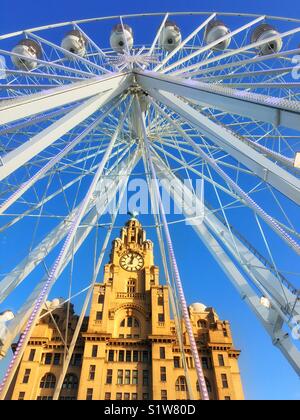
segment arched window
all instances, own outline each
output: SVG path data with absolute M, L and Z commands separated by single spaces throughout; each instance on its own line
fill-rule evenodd
M 198 328 L 207 328 L 207 322 L 204 320 L 198 320 L 197 324 Z
M 185 377 L 183 376 L 181 376 L 177 378 L 175 385 L 175 390 L 178 391 L 185 391 L 187 390 L 187 386 Z
M 212 392 L 212 389 L 210 381 L 206 378 L 205 379 L 207 390 L 209 393 Z M 200 392 L 199 383 L 197 380 L 196 386 L 197 392 Z
M 78 379 L 76 375 L 72 374 L 67 374 L 65 377 L 65 379 L 63 385 L 63 389 L 69 389 L 67 390 L 77 389 L 78 387 Z
M 40 388 L 44 389 L 49 388 L 55 388 L 56 383 L 56 379 L 55 375 L 54 375 L 50 373 L 46 373 L 41 380 L 40 384 Z
M 120 324 L 120 327 L 133 327 L 138 328 L 140 326 L 139 321 L 135 318 L 130 316 L 130 317 L 127 318 L 122 320 Z

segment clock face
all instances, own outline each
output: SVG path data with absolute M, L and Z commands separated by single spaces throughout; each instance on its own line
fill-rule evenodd
M 122 256 L 120 260 L 120 263 L 121 267 L 127 271 L 133 272 L 134 271 L 138 271 L 142 269 L 144 265 L 144 261 L 142 256 L 139 254 L 135 252 L 130 251 Z

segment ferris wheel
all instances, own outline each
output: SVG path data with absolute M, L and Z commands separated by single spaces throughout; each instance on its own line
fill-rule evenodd
M 156 231 L 167 283 L 170 287 L 173 312 L 183 317 L 189 337 L 203 399 L 209 399 L 189 316 L 173 244 L 170 223 L 191 222 L 195 235 L 208 249 L 247 305 L 252 309 L 273 342 L 299 375 L 300 358 L 298 337 L 300 316 L 299 285 L 300 226 L 299 215 L 300 191 L 300 19 L 244 14 L 199 12 L 195 13 L 164 13 L 104 17 L 49 25 L 0 36 L 0 53 L 4 67 L 0 73 L 0 148 L 0 229 L 2 236 L 0 270 L 0 350 L 3 358 L 17 338 L 18 344 L 0 388 L 1 398 L 4 398 L 34 326 L 47 306 L 49 298 L 54 291 L 66 297 L 65 303 L 82 293 L 84 298 L 78 324 L 72 340 L 65 345 L 67 355 L 57 391 L 57 397 L 90 300 L 93 286 L 97 280 L 128 180 L 135 173 L 142 173 L 149 184 L 152 205 L 155 210 L 153 227 Z M 196 179 L 202 180 L 205 188 L 202 218 L 194 215 L 192 209 L 185 205 L 182 219 L 175 222 L 169 220 L 160 192 L 160 186 L 168 191 L 175 203 L 180 207 L 182 192 L 189 198 L 189 202 L 200 200 L 192 186 Z M 83 265 L 89 278 L 87 285 L 76 283 L 76 270 Z M 104 214 L 117 197 L 116 210 L 108 219 Z M 15 314 L 6 311 L 13 302 L 18 302 L 19 308 Z M 16 243 L 14 256 L 6 253 L 12 243 Z

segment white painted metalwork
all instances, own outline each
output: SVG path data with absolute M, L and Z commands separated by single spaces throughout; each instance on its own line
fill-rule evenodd
M 179 207 L 182 190 L 191 203 L 198 200 L 195 184 L 200 180 L 205 186 L 204 219 L 194 215 L 190 203 L 181 214 L 169 219 L 157 189 L 150 191 L 151 205 L 156 210 L 152 228 L 156 230 L 172 307 L 180 352 L 184 353 L 180 315 L 184 315 L 187 331 L 191 333 L 188 313 L 182 286 L 191 279 L 180 279 L 180 268 L 173 251 L 169 225 L 190 224 L 244 300 L 257 316 L 272 340 L 299 375 L 300 371 L 299 342 L 293 333 L 300 315 L 299 295 L 299 244 L 300 164 L 299 45 L 300 19 L 235 13 L 179 12 L 101 17 L 43 26 L 0 36 L 0 53 L 7 61 L 4 69 L 0 68 L 0 77 L 5 79 L 0 87 L 0 231 L 9 244 L 1 243 L 4 254 L 9 250 L 16 231 L 25 232 L 18 256 L 10 255 L 0 268 L 0 312 L 5 312 L 21 289 L 26 285 L 29 293 L 19 296 L 20 305 L 14 316 L 0 327 L 0 355 L 4 357 L 14 340 L 18 340 L 16 352 L 1 386 L 1 398 L 4 398 L 43 303 L 57 281 L 66 291 L 66 302 L 86 291 L 75 335 L 69 341 L 59 332 L 64 347 L 65 363 L 54 396 L 58 398 L 94 285 L 98 278 L 108 241 L 117 221 L 117 210 L 113 210 L 109 222 L 105 222 L 106 212 L 123 193 L 129 178 L 134 176 L 133 169 L 151 185 L 151 177 L 159 179 L 165 191 L 172 185 L 170 195 Z M 93 259 L 90 280 L 88 287 L 78 286 L 76 264 L 81 264 L 83 247 L 89 247 Z M 201 368 L 191 336 L 195 361 L 203 398 L 208 398 Z M 148 28 L 148 19 L 157 19 L 154 33 L 139 34 L 137 28 Z M 109 23 L 113 37 L 104 39 L 102 27 Z M 195 398 L 185 364 L 189 398 Z M 68 34 L 80 36 L 81 44 L 75 45 Z M 11 46 L 18 45 L 25 33 L 27 41 L 12 51 Z M 170 45 L 166 47 L 166 34 L 171 34 Z M 26 50 L 31 44 L 36 47 L 32 54 Z M 248 227 L 240 221 L 247 220 Z M 107 228 L 107 235 L 100 235 Z

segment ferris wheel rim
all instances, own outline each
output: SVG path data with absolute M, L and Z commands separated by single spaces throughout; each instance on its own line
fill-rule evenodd
M 21 30 L 5 34 L 0 35 L 0 40 L 7 39 L 24 34 L 24 32 L 38 32 L 44 30 L 53 29 L 61 27 L 70 26 L 68 25 L 91 23 L 104 21 L 122 18 L 130 19 L 131 18 L 150 17 L 159 16 L 159 17 L 164 16 L 167 14 L 170 16 L 204 16 L 212 14 L 210 13 L 215 13 L 219 16 L 230 17 L 259 17 L 264 16 L 265 19 L 289 22 L 300 23 L 300 19 L 262 14 L 241 13 L 235 12 L 220 12 L 211 10 L 213 11 L 193 12 L 156 12 L 129 14 L 125 14 L 106 16 L 82 19 L 67 21 L 35 27 Z
M 240 237 L 236 235 L 233 229 L 236 226 L 231 227 L 229 223 L 230 219 L 228 215 L 230 209 L 234 209 L 233 203 L 235 202 L 240 204 L 241 208 L 243 206 L 248 210 L 254 210 L 249 207 L 250 200 L 247 204 L 247 200 L 250 198 L 246 196 L 249 195 L 251 199 L 251 193 L 253 194 L 259 190 L 260 180 L 263 185 L 262 187 L 262 191 L 266 190 L 270 183 L 265 180 L 259 176 L 257 177 L 259 181 L 258 185 L 252 185 L 252 183 L 249 184 L 249 188 L 244 186 L 244 189 L 246 189 L 246 194 L 242 201 L 242 196 L 238 196 L 237 192 L 241 192 L 235 187 L 239 187 L 239 182 L 235 182 L 236 186 L 227 181 L 224 177 L 227 173 L 225 169 L 229 170 L 227 171 L 233 170 L 238 180 L 240 176 L 244 174 L 250 178 L 250 175 L 258 175 L 254 173 L 252 166 L 251 168 L 245 166 L 245 168 L 240 167 L 241 161 L 240 159 L 236 159 L 236 162 L 233 163 L 225 159 L 228 157 L 232 157 L 232 154 L 228 152 L 224 147 L 219 145 L 208 136 L 207 135 L 205 139 L 205 135 L 201 131 L 201 126 L 195 128 L 191 122 L 186 118 L 182 112 L 184 104 L 181 104 L 181 109 L 179 101 L 173 101 L 174 103 L 177 102 L 177 107 L 175 110 L 170 106 L 166 100 L 166 94 L 164 100 L 160 100 L 160 98 L 156 96 L 150 92 L 150 102 L 154 99 L 154 104 L 158 106 L 159 105 L 160 110 L 153 111 L 156 106 L 152 105 L 152 109 L 153 114 L 149 113 L 151 119 L 153 118 L 158 128 L 158 139 L 157 143 L 153 142 L 154 143 L 148 142 L 148 138 L 151 134 L 151 127 L 146 133 L 146 129 L 147 128 L 143 127 L 144 130 L 141 137 L 141 143 L 143 142 L 142 139 L 144 139 L 144 144 L 148 143 L 147 150 L 147 158 L 149 163 L 152 159 L 154 163 L 153 167 L 154 169 L 152 172 L 154 175 L 157 174 L 158 179 L 160 175 L 159 170 L 162 169 L 165 171 L 171 181 L 174 180 L 178 183 L 180 180 L 179 175 L 185 171 L 186 173 L 194 171 L 193 173 L 197 175 L 197 171 L 201 178 L 201 164 L 202 166 L 202 176 L 207 182 L 215 192 L 216 198 L 216 203 L 220 205 L 217 208 L 215 202 L 213 208 L 216 213 L 218 212 L 220 216 L 224 216 L 223 222 L 220 220 L 216 220 L 214 212 L 209 212 L 209 216 L 206 221 L 207 224 L 205 228 L 208 230 L 201 233 L 198 224 L 197 227 L 198 230 L 196 232 L 202 241 L 205 242 L 204 238 L 209 241 L 211 238 L 209 235 L 213 232 L 215 236 L 219 236 L 220 241 L 223 247 L 219 244 L 220 248 L 218 249 L 225 249 L 235 257 L 229 262 L 235 261 L 236 266 L 240 267 L 241 266 L 247 270 L 247 263 L 252 260 L 249 258 L 253 255 L 258 259 L 254 261 L 256 261 L 258 265 L 260 262 L 258 256 L 252 253 L 253 249 L 247 248 L 247 244 L 242 242 Z M 284 284 L 284 280 L 280 276 L 281 273 L 277 266 L 277 261 L 274 262 L 272 252 L 270 252 L 269 244 L 264 233 L 264 231 L 261 227 L 260 223 L 257 219 L 257 212 L 253 211 L 253 214 L 256 219 L 251 222 L 256 224 L 256 229 L 259 229 L 265 246 L 267 250 L 266 253 L 270 260 L 266 260 L 266 264 L 262 263 L 258 270 L 264 270 L 261 266 L 268 265 L 268 274 L 271 273 L 272 274 L 271 278 L 280 283 L 275 286 L 282 287 L 283 293 L 279 296 L 278 290 L 271 291 L 266 287 L 266 283 L 259 282 L 260 278 L 259 275 L 254 275 L 251 271 L 249 277 L 253 280 L 255 285 L 259 290 L 259 292 L 271 297 L 277 293 L 276 300 L 274 297 L 274 306 L 279 314 L 280 314 L 288 326 L 290 327 L 291 323 L 291 318 L 288 318 L 292 312 L 287 312 L 291 310 L 292 304 L 292 300 L 298 292 L 298 289 L 288 290 L 289 293 L 291 290 L 291 295 L 285 296 L 285 291 L 284 287 L 289 283 Z M 67 155 L 66 163 L 63 161 L 64 165 L 58 166 L 58 172 L 61 168 L 62 172 L 66 169 L 68 170 L 72 165 L 81 169 L 80 162 L 81 153 L 83 154 L 86 153 L 86 160 L 81 162 L 85 162 L 89 159 L 93 159 L 91 165 L 86 167 L 89 169 L 91 167 L 91 171 L 86 170 L 85 164 L 81 166 L 83 167 L 84 174 L 81 178 L 74 175 L 75 181 L 79 180 L 79 184 L 85 175 L 86 178 L 91 175 L 93 176 L 99 165 L 95 157 L 100 158 L 105 151 L 108 146 L 109 145 L 105 142 L 111 139 L 114 134 L 117 125 L 119 128 L 119 122 L 117 117 L 116 119 L 116 115 L 122 111 L 124 107 L 128 106 L 124 98 L 122 98 L 121 105 L 118 109 L 116 114 L 110 116 L 110 120 L 107 124 L 104 129 L 100 131 L 101 134 L 105 133 L 105 141 L 104 139 L 100 147 L 96 148 L 96 152 L 93 146 L 93 141 L 89 142 L 83 145 L 83 148 L 79 150 L 79 156 L 74 159 L 74 155 Z M 234 128 L 233 128 L 235 124 L 241 127 L 243 119 L 242 114 L 234 115 L 233 111 L 225 110 L 224 114 L 231 117 L 230 121 L 226 122 L 226 118 L 222 119 L 222 112 L 218 108 L 214 108 L 211 103 L 208 105 L 212 105 L 206 108 L 202 109 L 203 108 L 201 104 L 193 103 L 193 98 L 189 97 L 187 94 L 183 95 L 178 94 L 177 97 L 182 96 L 186 102 L 186 110 L 192 110 L 202 115 L 209 120 L 213 121 L 216 120 L 219 124 L 219 130 L 226 128 L 229 128 L 230 131 L 234 132 Z M 136 14 L 116 16 L 105 17 L 80 20 L 69 22 L 60 23 L 53 25 L 49 25 L 45 27 L 34 28 L 32 29 L 26 30 L 0 37 L 0 40 L 3 39 L 12 37 L 16 34 L 20 34 L 29 35 L 32 33 L 40 31 L 44 29 L 53 29 L 70 25 L 75 25 L 85 23 L 90 23 L 95 22 L 106 21 L 115 19 L 119 19 L 123 25 L 123 19 L 137 18 L 141 17 L 145 17 L 164 16 L 164 19 L 162 25 L 163 25 L 168 16 L 168 14 L 161 12 L 161 13 Z M 243 17 L 253 17 L 258 18 L 249 22 L 245 25 L 241 26 L 233 32 L 232 31 L 232 36 L 237 33 L 239 33 L 248 30 L 252 26 L 266 19 L 275 19 L 283 21 L 300 22 L 300 19 L 281 18 L 262 15 L 245 14 L 233 13 L 221 13 L 217 13 L 218 16 L 232 16 L 240 18 Z M 243 130 L 237 130 L 238 134 L 241 132 L 244 137 L 248 135 L 251 140 L 257 128 L 259 134 L 263 133 L 263 135 L 267 134 L 269 129 L 269 121 L 259 119 L 257 122 L 252 116 L 248 117 L 250 122 L 250 127 L 243 128 Z M 81 119 L 80 121 L 78 120 L 73 132 L 69 134 L 70 130 L 65 133 L 66 136 L 61 141 L 58 146 L 63 148 L 70 140 L 70 144 L 76 144 L 76 136 L 72 143 L 72 134 L 74 137 L 76 133 L 78 136 L 77 128 L 81 129 L 85 129 L 94 123 L 89 119 L 86 121 Z M 52 162 L 50 166 L 55 163 L 55 158 L 54 160 L 53 154 L 56 156 L 58 150 L 54 151 L 55 149 L 48 154 L 41 154 L 40 158 L 33 163 L 37 163 L 37 168 L 44 165 L 47 170 L 47 163 L 45 166 L 45 162 Z M 169 14 L 171 16 L 204 16 L 208 15 L 212 19 L 216 16 L 210 12 L 175 12 Z M 116 153 L 118 159 L 121 153 L 124 153 L 124 163 L 125 157 L 132 158 L 130 146 L 126 147 L 126 137 L 124 133 L 124 140 L 125 144 L 117 144 L 118 149 Z M 217 182 L 214 182 L 215 180 L 214 176 L 217 174 L 213 173 L 212 175 L 209 162 L 215 161 L 216 160 L 218 164 L 214 167 L 219 171 L 215 171 L 219 175 L 224 174 L 220 177 L 223 183 L 223 190 L 218 191 L 219 185 L 216 187 Z M 60 226 L 60 222 L 64 223 L 66 220 L 69 224 L 69 219 L 73 213 L 69 212 L 65 218 L 63 215 L 62 219 L 58 219 L 58 221 L 54 229 L 49 232 L 47 230 L 47 235 L 45 239 L 50 241 L 52 237 L 53 233 Z M 180 138 L 180 131 L 174 128 L 177 123 L 179 127 L 182 131 L 182 127 L 186 127 L 183 129 L 186 130 L 187 135 L 190 139 L 190 142 L 184 142 L 184 146 L 179 144 L 178 139 L 178 135 Z M 276 219 L 272 219 L 272 225 L 274 228 L 276 223 L 277 224 L 276 228 L 278 232 L 282 233 L 282 229 L 287 232 L 286 226 L 281 226 Z M 23 281 L 35 268 L 32 261 L 30 261 L 30 264 L 26 265 L 26 269 L 30 272 L 24 277 L 23 272 L 19 279 L 23 276 Z M 169 160 L 170 152 L 170 147 L 172 150 L 172 146 L 177 152 L 176 158 L 173 162 L 173 166 L 171 166 L 171 162 L 172 156 Z M 32 167 L 29 160 L 29 165 L 23 165 L 27 172 L 30 177 L 36 168 Z M 61 69 L 57 63 L 58 60 L 53 62 L 53 56 L 49 55 L 51 61 L 46 62 L 48 66 L 52 66 L 56 65 L 56 68 Z M 78 58 L 78 68 L 80 72 L 84 66 L 84 60 L 86 65 L 86 59 Z M 51 45 L 51 40 L 48 40 L 48 38 L 44 39 L 35 35 L 33 38 L 40 39 L 41 43 L 45 43 L 47 45 Z M 232 56 L 239 58 L 239 49 L 228 49 Z M 48 254 L 44 254 L 42 257 L 44 263 L 49 255 L 57 245 L 57 243 L 53 243 L 53 247 L 49 250 Z M 204 48 L 204 56 L 206 60 L 209 59 L 209 51 L 206 56 L 206 52 L 212 44 L 207 44 Z M 122 74 L 123 69 L 121 70 L 114 70 L 111 74 L 112 77 L 119 76 Z M 87 79 L 83 81 L 87 83 L 89 74 L 93 76 L 98 76 L 100 75 L 92 70 L 91 69 L 90 73 L 85 73 Z M 45 215 L 42 212 L 44 204 L 44 196 L 42 196 L 42 201 L 40 200 L 37 205 L 43 204 L 40 207 L 41 209 L 40 218 Z M 166 76 L 173 80 L 172 84 L 175 84 L 177 75 L 171 73 L 166 75 Z M 43 242 L 39 238 L 39 242 L 36 248 L 33 248 L 33 252 L 29 254 L 31 257 L 36 255 L 34 253 Z M 155 45 L 155 39 L 157 44 L 158 36 L 158 31 L 149 51 L 152 53 L 154 49 Z M 92 220 L 91 225 L 93 224 L 94 227 L 96 227 L 96 222 L 95 215 L 93 212 L 92 215 L 88 221 Z M 23 202 L 20 203 L 25 209 L 28 204 L 30 206 L 35 204 L 35 202 L 31 203 L 28 199 L 28 201 Z M 195 142 L 195 138 L 200 139 L 200 143 L 204 150 L 207 150 L 206 157 L 202 152 L 199 145 L 199 141 Z M 191 55 L 187 55 L 182 62 L 184 70 L 186 66 L 185 62 L 189 62 L 189 58 L 193 53 Z M 55 171 L 51 169 L 50 173 L 46 174 L 51 182 L 51 177 L 56 175 Z M 224 197 L 219 194 L 220 191 L 225 194 L 227 199 L 228 198 L 226 194 L 232 199 L 228 204 Z M 200 27 L 204 28 L 207 21 L 206 21 L 199 26 L 193 32 L 197 31 L 197 37 L 200 30 Z M 61 195 L 65 194 L 66 192 L 65 184 L 63 184 L 62 189 L 57 192 Z M 245 251 L 246 248 L 248 258 L 241 259 L 241 251 Z M 222 55 L 220 59 L 214 56 L 212 58 L 217 65 L 222 61 Z M 128 118 L 126 129 L 122 128 L 123 133 L 130 131 L 129 120 Z M 258 149 L 258 154 L 264 155 L 263 154 L 267 150 L 263 150 L 263 143 L 260 149 L 257 145 Z M 145 88 L 140 90 L 140 92 L 143 92 L 142 95 L 146 92 L 147 94 L 147 89 L 140 82 L 140 88 Z M 192 49 L 196 50 L 197 48 L 201 49 L 201 47 L 205 44 L 201 44 L 198 48 L 198 45 L 192 43 Z M 54 50 L 60 50 L 63 54 L 62 48 L 57 45 L 52 43 L 54 46 Z M 282 132 L 276 128 L 275 130 L 279 136 L 284 136 L 284 131 Z M 71 72 L 73 69 L 67 65 L 64 70 L 67 72 Z M 162 141 L 164 136 L 164 131 L 168 131 L 169 129 L 169 134 L 165 137 L 164 142 Z M 23 97 L 29 100 L 35 96 L 27 96 L 25 93 Z M 39 210 L 39 207 L 35 207 L 36 208 L 29 207 L 29 211 Z M 131 93 L 131 97 L 135 99 L 136 94 L 134 90 Z M 84 99 L 81 98 L 80 105 L 85 107 Z M 38 130 L 42 130 L 42 124 L 39 126 L 40 121 L 37 122 Z M 247 48 L 247 45 L 246 35 L 243 39 L 242 44 L 245 43 Z M 94 70 L 99 70 L 99 66 L 91 65 Z M 166 222 L 164 227 L 168 227 L 173 222 Z M 285 78 L 281 83 L 283 87 L 282 90 L 284 90 L 285 85 Z M 174 168 L 174 162 L 181 166 L 178 168 Z M 164 117 L 161 111 L 165 112 L 167 109 L 167 116 Z M 146 170 L 146 166 L 144 164 L 145 172 L 145 176 L 150 172 Z M 136 74 L 138 73 L 132 69 L 128 72 Z M 163 227 L 162 223 L 161 225 L 156 224 L 155 227 L 161 228 Z M 175 64 L 175 68 L 179 66 L 179 69 L 182 70 L 181 63 L 176 66 Z M 276 161 L 276 147 L 275 152 L 272 156 Z M 196 149 L 198 152 L 198 159 L 196 159 L 195 154 Z M 134 44 L 135 53 L 139 46 Z M 234 44 L 237 48 L 239 45 L 239 40 Z M 100 112 L 104 112 L 106 108 L 101 107 Z M 182 154 L 184 153 L 189 154 L 189 157 L 187 158 Z M 137 54 L 142 54 L 143 50 L 141 48 Z M 246 50 L 244 56 L 248 57 L 248 50 Z M 49 198 L 50 195 L 45 195 L 45 201 Z M 214 74 L 214 65 L 211 69 L 213 76 Z M 124 178 L 126 176 L 132 175 L 132 171 L 129 175 L 125 172 Z M 286 36 L 286 33 L 280 33 L 280 36 Z M 131 64 L 125 64 L 125 70 L 127 65 L 129 69 Z M 284 220 L 288 225 L 288 216 Z M 180 46 L 180 53 L 184 48 L 185 43 L 182 48 Z M 93 59 L 94 57 L 86 55 L 89 59 Z M 16 103 L 18 99 L 16 95 L 14 99 Z M 94 118 L 95 112 L 89 116 Z M 33 71 L 30 76 L 34 77 L 35 75 Z M 291 164 L 291 161 L 285 161 L 283 162 Z M 79 203 L 74 200 L 74 206 Z M 159 81 L 161 82 L 161 80 L 165 75 L 163 74 Z M 273 187 L 269 193 L 269 194 L 273 193 Z M 177 61 L 179 56 L 182 60 L 183 57 L 179 55 L 177 57 Z M 260 75 L 265 73 L 257 73 L 256 71 L 255 75 L 258 74 Z M 153 134 L 154 138 L 156 134 L 154 129 Z M 284 92 L 285 95 L 288 90 L 287 88 Z M 267 97 L 271 97 L 270 91 Z M 50 108 L 49 108 L 46 113 L 45 117 L 47 118 L 47 113 Z M 144 117 L 145 113 L 144 111 L 141 117 Z M 201 38 L 200 43 L 205 41 Z M 129 57 L 134 59 L 136 57 L 132 57 L 128 54 Z M 177 82 L 180 77 L 180 73 L 177 79 Z M 62 236 L 63 241 L 66 235 Z M 190 34 L 184 41 L 192 35 Z M 126 53 L 129 53 L 127 45 L 127 49 Z M 220 84 L 222 89 L 222 79 Z M 74 211 L 78 209 L 76 206 L 74 209 Z M 85 228 L 84 221 L 82 227 Z M 299 252 L 299 247 L 297 247 L 297 252 Z M 283 307 L 283 302 L 287 306 Z M 253 69 L 261 68 L 258 66 Z M 63 87 L 68 85 L 61 84 Z M 211 148 L 214 144 L 215 149 Z M 35 175 L 28 179 L 31 180 Z M 187 48 L 187 54 L 190 52 Z M 187 82 L 184 79 L 183 84 Z M 218 87 L 218 84 L 212 86 Z M 298 98 L 295 94 L 295 97 L 298 101 Z M 18 98 L 22 99 L 23 95 Z M 271 68 L 267 65 L 267 69 Z M 52 77 L 56 77 L 55 73 Z M 62 149 L 63 153 L 66 149 Z M 96 164 L 92 167 L 92 163 Z M 232 192 L 232 196 L 228 194 Z M 259 305 L 259 301 L 255 304 Z M 177 64 L 180 60 L 174 63 Z M 159 131 L 162 131 L 160 136 Z M 186 222 L 188 217 L 185 217 Z M 258 271 L 258 274 L 263 275 Z M 71 87 L 75 85 L 72 83 Z M 254 129 L 251 125 L 253 123 Z M 282 212 L 284 215 L 284 208 Z M 193 151 L 194 155 L 190 152 Z M 16 224 L 20 219 L 15 222 Z M 227 53 L 227 47 L 225 52 Z M 234 60 L 233 63 L 237 63 Z M 108 104 L 104 105 L 108 107 Z M 136 120 L 134 124 L 137 124 Z M 25 129 L 25 135 L 27 132 Z M 141 159 L 140 155 L 138 159 Z M 199 156 L 202 156 L 200 160 Z M 119 161 L 122 161 L 121 157 Z M 108 171 L 108 177 L 110 174 Z M 234 178 L 233 174 L 231 178 Z M 48 189 L 45 191 L 48 193 Z M 274 200 L 278 197 L 274 197 Z M 9 228 L 12 225 L 8 225 Z M 223 234 L 224 238 L 221 238 Z M 231 245 L 232 249 L 229 249 Z M 213 113 L 217 110 L 218 112 Z M 273 133 L 272 129 L 270 132 Z M 156 196 L 156 200 L 159 201 L 157 198 Z M 158 47 L 158 49 L 163 47 Z M 37 82 L 38 87 L 39 82 Z M 285 97 L 283 95 L 283 100 Z M 182 134 L 182 139 L 184 138 Z M 122 145 L 124 147 L 122 150 Z M 204 175 L 204 170 L 206 171 Z M 278 208 L 280 204 L 279 201 Z M 24 223 L 26 220 L 24 218 Z M 81 242 L 80 247 L 83 242 Z M 236 260 L 238 262 L 236 265 Z M 250 275 L 252 273 L 252 278 Z M 58 275 L 57 279 L 60 277 Z M 250 297 L 247 295 L 248 299 Z M 213 41 L 217 42 L 218 40 Z M 6 53 L 9 55 L 9 52 Z M 245 100 L 245 97 L 242 99 Z M 140 105 L 137 106 L 140 108 Z M 40 116 L 43 117 L 43 114 Z M 43 123 L 43 120 L 40 122 Z M 32 125 L 35 127 L 35 124 Z M 27 131 L 30 133 L 30 130 Z M 284 238 L 287 239 L 287 236 Z M 230 267 L 233 269 L 233 266 Z M 292 298 L 289 297 L 292 295 Z M 39 115 L 38 113 L 35 115 Z M 175 153 L 173 157 L 174 159 Z M 126 56 L 126 54 L 123 55 Z M 109 66 L 109 64 L 106 65 Z M 55 116 L 54 119 L 55 122 Z M 173 132 L 172 128 L 173 126 Z M 214 245 L 217 246 L 217 244 Z M 23 263 L 23 261 L 20 262 Z M 297 308 L 298 311 L 298 305 Z

